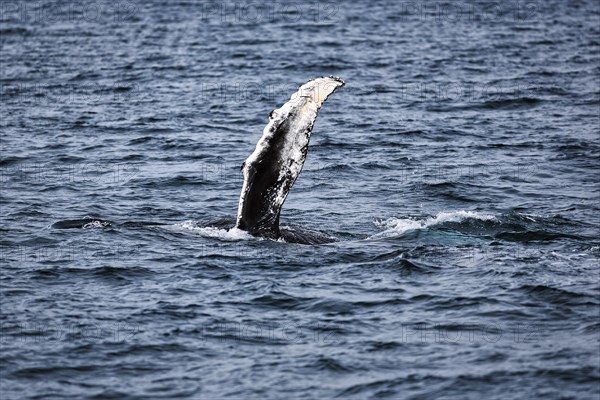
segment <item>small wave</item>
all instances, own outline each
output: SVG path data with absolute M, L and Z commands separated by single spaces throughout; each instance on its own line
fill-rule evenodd
M 182 223 L 173 225 L 177 228 L 179 228 L 192 231 L 205 237 L 222 239 L 228 241 L 234 241 L 254 239 L 260 239 L 251 235 L 247 232 L 234 227 L 229 229 L 210 226 L 199 226 L 197 222 L 189 220 Z
M 321 356 L 317 361 L 313 363 L 308 366 L 312 370 L 316 369 L 317 370 L 333 372 L 335 373 L 340 372 L 350 372 L 359 369 L 350 365 L 345 365 L 341 362 L 332 358 Z
M 91 272 L 95 277 L 97 277 L 109 280 L 122 281 L 128 281 L 134 279 L 138 277 L 146 277 L 152 275 L 152 271 L 146 268 L 142 267 L 124 267 L 106 266 L 93 269 Z
M 28 29 L 20 27 L 9 27 L 11 28 L 0 29 L 0 35 L 4 36 L 5 35 L 31 35 L 32 32 Z
M 409 231 L 423 229 L 444 223 L 451 222 L 461 222 L 470 219 L 485 221 L 495 221 L 496 217 L 486 214 L 482 214 L 472 211 L 461 210 L 453 212 L 439 212 L 436 216 L 423 219 L 405 218 L 390 218 L 384 221 L 376 221 L 374 223 L 385 230 L 371 237 L 374 238 L 386 237 L 392 235 L 399 235 Z
M 529 230 L 522 232 L 500 232 L 495 235 L 496 239 L 501 239 L 509 241 L 521 242 L 538 241 L 550 241 L 555 240 L 566 239 L 585 240 L 585 237 L 578 235 L 548 231 L 542 231 Z
M 535 285 L 531 285 L 527 284 L 514 289 L 513 290 L 526 294 L 529 298 L 537 303 L 547 303 L 556 306 L 566 306 L 570 307 L 583 306 L 598 306 L 598 299 L 593 295 L 582 292 L 577 292 L 551 286 L 541 284 Z
M 483 101 L 485 102 L 476 102 L 455 106 L 433 105 L 427 108 L 428 111 L 435 112 L 448 112 L 488 110 L 519 110 L 530 109 L 536 107 L 543 102 L 543 100 L 535 97 L 521 97 L 517 98 L 501 99 Z

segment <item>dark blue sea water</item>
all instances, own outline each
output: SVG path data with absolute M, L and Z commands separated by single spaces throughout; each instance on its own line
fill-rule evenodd
M 600 395 L 599 135 L 600 125 L 600 4 L 596 1 L 468 2 L 400 2 L 390 1 L 226 3 L 183 1 L 2 1 L 0 5 L 1 183 L 0 395 L 2 399 L 46 398 L 343 399 L 598 399 Z M 314 128 L 306 165 L 282 210 L 282 225 L 334 236 L 336 243 L 309 246 L 255 238 L 228 231 L 235 221 L 242 178 L 238 168 L 254 148 L 271 111 L 286 102 L 299 85 L 317 76 L 339 75 L 348 83 L 325 103 Z

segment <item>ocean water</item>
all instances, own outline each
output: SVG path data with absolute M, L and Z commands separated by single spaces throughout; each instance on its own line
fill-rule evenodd
M 600 395 L 600 277 L 599 252 L 600 6 L 597 1 L 465 2 L 228 2 L 173 1 L 61 2 L 4 0 L 0 5 L 1 184 L 0 295 L 0 394 L 3 399 L 47 398 L 342 399 L 598 399 Z M 307 245 L 261 239 L 233 229 L 242 181 L 239 167 L 254 148 L 271 111 L 286 102 L 299 85 L 317 76 L 340 75 L 347 83 L 326 102 L 316 122 L 304 169 L 283 207 L 281 225 L 334 237 L 333 244 Z

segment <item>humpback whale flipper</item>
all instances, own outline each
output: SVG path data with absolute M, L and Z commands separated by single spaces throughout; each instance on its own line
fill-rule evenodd
M 254 151 L 246 160 L 242 166 L 244 182 L 240 196 L 236 227 L 255 235 L 276 239 L 280 238 L 279 217 L 281 208 L 291 188 L 301 171 L 304 163 L 313 126 L 320 108 L 327 98 L 339 87 L 344 86 L 344 81 L 336 77 L 323 77 L 306 82 L 281 108 L 271 111 L 268 124 L 264 129 L 263 134 Z

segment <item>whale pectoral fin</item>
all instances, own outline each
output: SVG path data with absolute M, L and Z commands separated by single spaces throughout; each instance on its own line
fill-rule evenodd
M 279 222 L 280 210 L 291 188 L 303 168 L 314 123 L 322 105 L 335 90 L 345 84 L 340 78 L 326 77 L 312 80 L 301 86 L 281 108 L 271 111 L 268 125 L 263 129 L 263 134 L 254 151 L 242 165 L 244 180 L 239 202 L 237 221 L 237 227 L 256 235 L 272 238 L 280 238 Z

